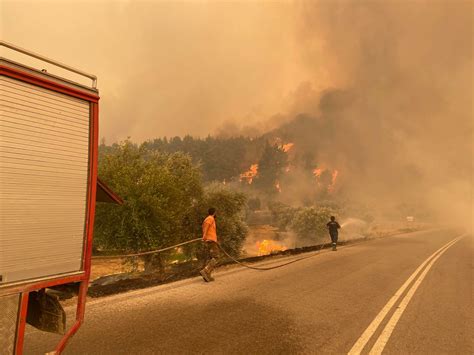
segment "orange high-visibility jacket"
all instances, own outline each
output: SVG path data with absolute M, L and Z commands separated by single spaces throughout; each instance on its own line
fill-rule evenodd
M 203 236 L 203 240 L 206 241 L 212 241 L 217 242 L 216 222 L 214 217 L 210 215 L 204 221 L 202 225 Z

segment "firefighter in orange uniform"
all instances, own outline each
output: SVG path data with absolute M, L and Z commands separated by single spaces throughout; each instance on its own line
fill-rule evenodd
M 216 222 L 216 209 L 211 207 L 208 211 L 208 215 L 204 221 L 202 225 L 203 239 L 204 244 L 207 251 L 207 261 L 205 266 L 200 272 L 201 275 L 206 282 L 215 281 L 211 274 L 217 263 L 219 258 L 219 248 L 217 239 Z

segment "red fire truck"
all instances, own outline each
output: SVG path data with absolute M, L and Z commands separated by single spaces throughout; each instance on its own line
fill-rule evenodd
M 42 330 L 60 333 L 64 336 L 56 346 L 55 353 L 61 353 L 70 337 L 75 334 L 83 322 L 88 284 L 90 275 L 94 217 L 96 201 L 121 203 L 120 199 L 97 178 L 98 122 L 98 107 L 99 97 L 95 76 L 0 40 L 0 50 L 13 56 L 25 56 L 25 61 L 31 59 L 92 80 L 89 86 L 48 73 L 49 69 L 33 68 L 7 58 L 3 54 L 0 58 L 0 354 L 22 354 L 26 322 Z M 57 292 L 77 293 L 77 307 L 75 323 L 66 330 L 65 313 L 58 300 Z

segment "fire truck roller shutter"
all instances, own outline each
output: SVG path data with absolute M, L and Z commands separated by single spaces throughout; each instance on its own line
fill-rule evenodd
M 90 102 L 82 100 L 4 76 L 0 76 L 0 270 L 1 284 L 51 276 L 81 270 L 86 216 L 86 207 L 89 158 Z

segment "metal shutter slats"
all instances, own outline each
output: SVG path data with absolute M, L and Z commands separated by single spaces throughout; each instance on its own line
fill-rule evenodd
M 75 98 L 11 78 L 0 76 L 0 272 L 5 282 L 14 282 L 72 272 L 81 271 L 84 242 L 89 156 L 90 103 L 86 101 Z

